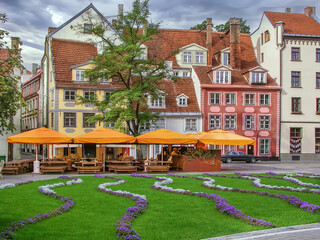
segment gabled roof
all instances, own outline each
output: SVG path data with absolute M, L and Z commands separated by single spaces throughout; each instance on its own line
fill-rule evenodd
M 24 86 L 31 82 L 35 79 L 40 78 L 43 72 L 43 69 L 40 70 L 40 71 L 33 76 L 27 81 L 23 84 Z
M 284 33 L 287 34 L 311 35 L 320 35 L 320 23 L 316 21 L 313 17 L 308 17 L 307 15 L 303 14 L 291 13 L 269 12 L 264 12 L 264 13 L 270 21 L 275 28 L 277 22 L 281 21 L 285 23 L 284 28 Z
M 89 5 L 84 9 L 67 21 L 60 26 L 56 28 L 50 27 L 49 28 L 49 32 L 47 36 L 48 37 L 50 37 L 61 29 L 68 24 L 90 9 L 93 9 L 109 26 L 112 29 L 117 33 L 119 34 L 118 32 L 108 20 L 96 9 L 92 3 L 89 4 L 91 5 Z

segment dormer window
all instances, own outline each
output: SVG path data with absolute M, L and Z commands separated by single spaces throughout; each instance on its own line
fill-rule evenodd
M 164 97 L 162 90 L 159 94 L 159 96 L 155 98 L 151 98 L 153 97 L 149 95 L 148 98 L 148 104 L 149 108 L 164 108 L 166 107 L 165 102 L 165 95 Z
M 227 65 L 226 66 L 230 65 L 230 53 L 224 53 L 222 54 L 223 58 L 223 65 Z
M 190 51 L 185 51 L 183 54 L 184 63 L 191 63 L 192 59 L 192 52 Z
M 83 70 L 76 70 L 75 73 L 75 80 L 78 81 L 84 81 L 84 75 L 85 71 Z
M 196 52 L 196 63 L 204 63 L 204 52 Z
M 216 71 L 215 74 L 215 82 L 219 84 L 229 84 L 231 82 L 230 79 L 230 71 L 226 71 L 222 70 L 224 71 Z
M 265 84 L 266 82 L 266 75 L 265 77 L 266 73 L 264 72 L 252 72 L 251 75 L 251 83 L 254 84 Z
M 184 94 L 180 94 L 180 95 L 176 97 L 177 103 L 178 106 L 181 107 L 187 107 L 188 101 L 188 96 L 187 96 Z
M 83 33 L 90 33 L 91 29 L 92 31 L 93 25 L 92 24 L 84 24 Z

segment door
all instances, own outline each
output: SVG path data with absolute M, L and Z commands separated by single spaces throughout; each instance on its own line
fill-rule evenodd
M 83 157 L 90 158 L 95 158 L 96 156 L 96 144 L 83 144 Z
M 247 148 L 247 154 L 250 155 L 254 155 L 254 146 L 252 145 L 248 145 Z

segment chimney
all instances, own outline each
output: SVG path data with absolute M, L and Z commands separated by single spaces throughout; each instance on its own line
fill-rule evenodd
M 207 24 L 206 39 L 206 43 L 208 51 L 208 55 L 207 59 L 208 57 L 207 65 L 212 65 L 212 18 L 207 18 Z
M 285 11 L 287 13 L 291 13 L 291 8 L 286 8 Z
M 239 18 L 230 18 L 229 22 L 230 24 L 230 64 L 231 68 L 236 69 L 240 69 L 241 67 L 241 57 L 240 36 L 240 23 L 241 19 Z
M 11 37 L 11 49 L 17 48 L 18 50 L 20 42 L 20 38 L 18 37 Z
M 38 69 L 39 69 L 39 65 L 35 63 L 32 63 L 32 75 L 35 75 L 36 74 Z
M 118 15 L 123 15 L 123 4 L 118 4 Z
M 304 9 L 305 11 L 306 16 L 311 17 L 311 16 L 316 14 L 316 10 L 315 7 L 307 7 Z

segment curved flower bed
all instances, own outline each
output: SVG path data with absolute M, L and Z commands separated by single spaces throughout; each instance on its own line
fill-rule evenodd
M 122 179 L 115 177 L 107 176 L 103 176 L 96 173 L 95 177 L 111 179 L 118 181 L 116 182 L 111 182 L 100 184 L 97 189 L 102 192 L 108 193 L 113 195 L 120 196 L 132 199 L 136 202 L 135 206 L 128 208 L 125 213 L 119 221 L 117 221 L 116 226 L 117 238 L 124 239 L 141 239 L 141 236 L 133 229 L 131 227 L 133 220 L 143 213 L 148 206 L 148 202 L 146 196 L 132 193 L 130 192 L 119 190 L 114 191 L 106 187 L 115 185 L 119 185 L 125 183 L 126 181 Z
M 173 179 L 164 177 L 154 177 L 149 175 L 132 173 L 131 176 L 136 177 L 141 177 L 159 180 L 152 185 L 151 188 L 162 191 L 174 193 L 194 196 L 203 197 L 207 199 L 215 201 L 215 208 L 221 212 L 233 217 L 243 220 L 252 225 L 257 225 L 272 228 L 276 227 L 275 225 L 269 222 L 250 217 L 246 215 L 242 212 L 231 205 L 223 198 L 218 195 L 214 194 L 210 194 L 199 192 L 192 192 L 188 190 L 182 189 L 174 189 L 165 185 L 173 183 Z M 203 180 L 206 182 L 211 183 L 215 181 L 210 178 L 184 176 L 176 175 L 169 173 L 169 176 L 189 178 L 193 178 Z
M 11 188 L 22 185 L 27 184 L 32 182 L 34 181 L 25 181 L 23 182 L 18 183 L 14 184 L 13 183 L 1 184 L 0 186 L 0 190 L 2 189 Z
M 313 204 L 309 204 L 309 203 L 298 198 L 292 195 L 278 194 L 274 194 L 267 192 L 261 192 L 252 190 L 248 190 L 236 188 L 220 186 L 221 185 L 215 185 L 211 183 L 207 182 L 209 183 L 203 183 L 202 185 L 208 188 L 225 191 L 238 192 L 254 194 L 262 196 L 267 196 L 281 199 L 289 203 L 290 204 L 312 213 L 320 214 L 320 206 Z M 237 177 L 231 176 L 212 174 L 207 173 L 203 175 L 216 177 L 233 178 L 240 178 L 252 180 L 254 178 L 247 176 L 241 176 Z M 276 188 L 271 188 L 274 189 L 278 189 Z
M 320 188 L 320 185 L 316 184 L 308 183 L 303 182 L 297 179 L 293 178 L 293 175 L 285 175 L 282 177 L 274 177 L 262 175 L 252 175 L 248 174 L 236 173 L 236 174 L 241 176 L 241 178 L 246 179 L 252 180 L 253 185 L 259 188 L 265 188 L 279 190 L 286 190 L 296 192 L 307 192 L 318 194 L 320 194 L 320 189 L 297 188 L 295 188 L 287 186 L 274 186 L 263 184 L 261 184 L 261 180 L 256 177 L 267 178 L 269 178 L 285 180 L 289 181 L 297 185 L 313 188 Z
M 34 224 L 48 218 L 59 215 L 70 210 L 74 205 L 75 204 L 72 198 L 63 196 L 58 194 L 52 190 L 52 188 L 62 186 L 77 184 L 82 182 L 82 179 L 75 178 L 71 178 L 66 176 L 62 176 L 59 178 L 68 179 L 72 179 L 72 180 L 65 183 L 62 182 L 60 183 L 44 185 L 39 187 L 39 192 L 48 196 L 51 197 L 55 198 L 65 203 L 59 208 L 54 210 L 47 213 L 41 213 L 33 217 L 24 219 L 16 222 L 12 222 L 10 226 L 6 228 L 4 232 L 1 232 L 1 239 L 12 239 L 15 231 L 17 231 L 23 227 L 29 225 Z

